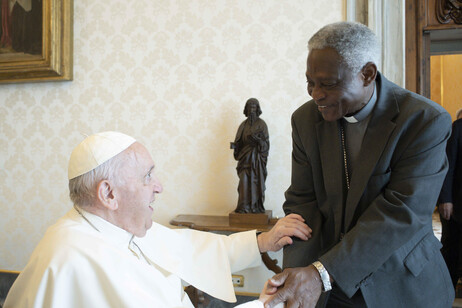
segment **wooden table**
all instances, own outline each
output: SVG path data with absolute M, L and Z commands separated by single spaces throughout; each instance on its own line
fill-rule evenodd
M 260 232 L 269 231 L 274 225 L 278 219 L 274 218 L 270 219 L 269 224 L 230 224 L 228 216 L 199 215 L 178 215 L 170 221 L 170 224 L 177 226 L 181 226 L 186 227 L 197 230 L 204 231 L 216 231 L 239 232 L 251 230 L 255 229 Z

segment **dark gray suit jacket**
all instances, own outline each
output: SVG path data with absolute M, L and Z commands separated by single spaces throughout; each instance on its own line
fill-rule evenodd
M 451 136 L 448 141 L 446 152 L 448 157 L 449 165 L 448 173 L 447 174 L 442 187 L 439 199 L 439 203 L 451 202 L 454 206 L 454 210 L 453 217 L 455 221 L 462 223 L 462 118 L 453 123 Z
M 448 272 L 439 250 L 441 245 L 432 232 L 432 214 L 448 167 L 445 151 L 446 143 L 451 131 L 451 118 L 443 108 L 430 100 L 408 91 L 390 82 L 379 73 L 377 79 L 378 99 L 366 131 L 347 197 L 343 197 L 343 159 L 338 122 L 324 122 L 313 100 L 305 103 L 292 116 L 293 142 L 291 187 L 286 191 L 286 200 L 283 206 L 286 214 L 295 213 L 301 214 L 313 231 L 313 237 L 306 242 L 298 240 L 284 249 L 284 267 L 306 266 L 319 259 L 340 288 L 350 297 L 360 288 L 368 307 L 451 307 L 454 297 L 454 292 Z M 340 240 L 342 220 L 343 215 L 346 232 L 344 239 Z M 346 211 L 342 216 L 343 205 Z

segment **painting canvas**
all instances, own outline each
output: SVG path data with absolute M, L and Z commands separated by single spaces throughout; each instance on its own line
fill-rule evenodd
M 0 34 L 0 83 L 59 80 L 72 80 L 72 22 L 73 0 L 0 0 L 0 17 L 1 21 Z
M 4 54 L 15 53 L 20 53 L 26 55 L 40 55 L 42 48 L 42 0 L 2 0 L 2 4 L 0 8 L 2 22 L 0 30 L 1 37 L 0 46 L 0 53 Z

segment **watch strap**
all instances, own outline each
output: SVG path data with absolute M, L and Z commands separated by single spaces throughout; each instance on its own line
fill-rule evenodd
M 320 261 L 316 261 L 312 263 L 313 265 L 317 270 L 321 278 L 321 279 L 323 286 L 323 292 L 331 291 L 332 287 L 330 280 L 330 277 L 327 271 Z

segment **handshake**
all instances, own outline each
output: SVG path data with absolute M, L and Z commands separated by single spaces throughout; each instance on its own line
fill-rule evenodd
M 323 288 L 323 283 L 319 272 L 313 264 L 306 267 L 292 268 L 287 268 L 281 273 L 274 276 L 266 282 L 260 295 L 259 300 L 263 303 L 265 308 L 300 307 L 315 307 Z M 281 236 L 287 232 L 287 228 L 291 227 L 294 231 L 291 235 L 306 241 L 310 239 L 312 231 L 301 216 L 297 214 L 289 214 L 278 222 L 269 232 L 261 233 L 257 239 L 261 251 L 276 251 L 285 246 L 293 243 L 293 237 Z M 275 238 L 279 239 L 277 243 L 273 243 L 272 247 L 267 247 L 263 244 L 271 241 L 266 238 Z
M 322 282 L 318 271 L 312 264 L 306 267 L 294 268 L 287 268 L 281 273 L 274 276 L 266 282 L 264 287 L 260 295 L 259 300 L 264 303 L 265 308 L 301 307 L 306 308 L 314 308 L 322 292 Z

